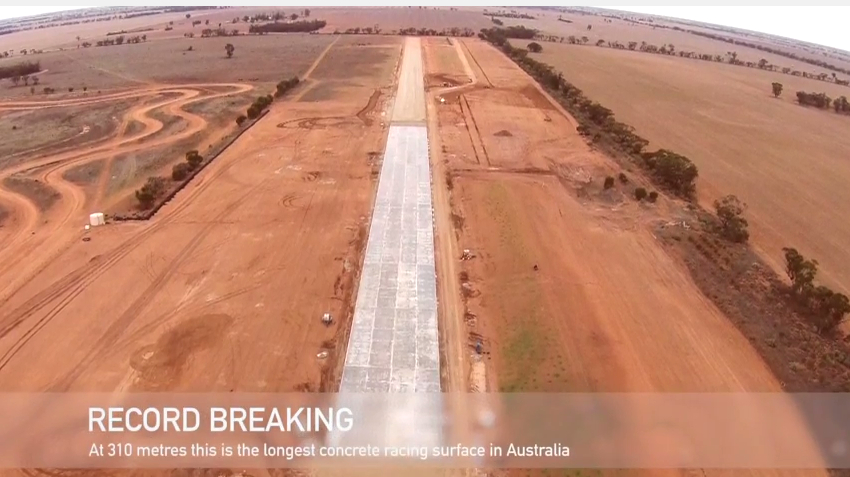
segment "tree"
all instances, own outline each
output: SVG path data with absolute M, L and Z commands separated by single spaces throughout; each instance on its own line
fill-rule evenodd
M 769 62 L 765 59 L 760 59 L 758 63 L 758 67 L 761 69 L 763 69 L 767 66 Z
M 606 190 L 611 188 L 614 187 L 615 181 L 614 177 L 608 176 L 607 176 L 604 181 L 604 186 L 603 186 Z
M 17 75 L 14 76 L 12 76 L 10 80 L 14 85 L 14 86 L 18 86 L 19 82 L 20 84 L 21 76 Z
M 41 79 L 37 76 L 32 76 L 32 80 L 33 84 L 37 86 L 39 84 L 40 80 Z
M 626 184 L 630 181 L 629 180 L 625 173 L 621 172 L 620 174 L 619 172 L 618 179 L 619 179 L 621 183 Z
M 850 103 L 845 96 L 841 96 L 833 101 L 833 105 L 835 112 L 840 113 L 850 113 Z
M 585 36 L 582 36 L 580 40 L 581 40 L 582 44 L 587 44 L 589 42 L 589 38 Z
M 247 119 L 247 117 L 245 115 L 241 115 L 236 118 L 236 122 L 238 126 L 242 126 L 242 125 Z
M 148 209 L 152 207 L 157 198 L 161 197 L 164 193 L 166 189 L 166 182 L 164 178 L 160 177 L 150 177 L 140 190 L 136 190 L 135 195 L 139 203 L 140 208 L 144 209 Z
M 24 82 L 25 85 L 29 85 L 30 76 L 28 75 L 25 75 L 21 76 L 21 78 Z
M 777 82 L 773 82 L 772 85 L 772 90 L 775 97 L 779 97 L 782 92 L 783 88 L 782 84 Z
M 532 42 L 528 44 L 527 49 L 529 52 L 538 53 L 542 52 L 542 47 L 539 43 L 533 42 Z
M 191 14 L 187 13 L 186 15 L 185 13 L 185 18 L 187 19 L 191 18 Z
M 175 165 L 172 170 L 172 179 L 175 181 L 179 181 L 184 179 L 188 176 L 192 169 L 192 167 L 188 163 L 182 162 Z
M 736 243 L 742 243 L 748 240 L 749 234 L 747 228 L 749 223 L 741 215 L 746 208 L 745 204 L 741 203 L 737 197 L 733 195 L 728 195 L 720 199 L 715 201 L 714 206 L 718 217 L 720 221 L 720 234 L 726 239 Z
M 651 170 L 656 179 L 669 189 L 681 196 L 688 198 L 692 196 L 695 190 L 695 181 L 698 176 L 698 168 L 686 157 L 668 150 L 661 149 L 645 157 L 647 167 Z
M 798 296 L 807 296 L 813 289 L 813 282 L 817 272 L 818 262 L 815 260 L 808 260 L 803 256 L 794 248 L 783 248 L 786 264 L 786 273 L 791 281 L 794 294 Z
M 199 153 L 197 150 L 193 150 L 186 153 L 186 162 L 189 167 L 193 170 L 197 168 L 201 163 L 203 161 L 203 157 Z
M 648 195 L 647 200 L 651 203 L 655 203 L 657 200 L 659 196 L 658 192 L 654 191 L 651 191 Z
M 303 13 L 304 13 L 304 17 L 309 17 L 311 12 L 310 9 L 305 9 Z
M 228 58 L 231 58 L 235 50 L 235 48 L 232 44 L 228 43 L 225 47 L 226 53 Z
M 635 189 L 634 193 L 636 200 L 640 201 L 647 197 L 647 193 L 646 189 L 642 187 L 639 187 Z
M 298 14 L 294 13 L 290 15 L 290 19 L 293 21 L 297 20 L 298 16 Z

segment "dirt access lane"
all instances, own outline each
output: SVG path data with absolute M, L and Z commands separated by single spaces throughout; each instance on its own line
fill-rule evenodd
M 391 118 L 393 122 L 398 123 L 410 122 L 415 123 L 425 122 L 426 116 L 424 90 L 422 86 L 423 75 L 422 54 L 408 54 L 409 51 L 421 52 L 421 40 L 417 37 L 407 37 L 405 41 L 404 52 L 398 82 L 399 87 L 395 97 Z

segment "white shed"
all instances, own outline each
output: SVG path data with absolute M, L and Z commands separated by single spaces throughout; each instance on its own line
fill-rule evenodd
M 103 225 L 105 224 L 105 218 L 104 213 L 103 213 L 97 212 L 99 213 L 94 213 L 90 214 L 90 225 L 93 227 Z

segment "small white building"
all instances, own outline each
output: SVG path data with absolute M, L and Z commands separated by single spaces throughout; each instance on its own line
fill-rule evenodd
M 98 212 L 99 213 L 94 213 L 90 214 L 90 224 L 93 228 L 94 227 L 102 225 L 105 225 L 105 217 L 104 213 Z

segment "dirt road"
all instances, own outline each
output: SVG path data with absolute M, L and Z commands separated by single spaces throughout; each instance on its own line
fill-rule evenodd
M 399 79 L 398 78 L 399 87 L 394 100 L 392 118 L 393 122 L 424 122 L 426 117 L 424 91 L 422 84 L 423 72 L 421 51 L 421 40 L 416 37 L 406 38 Z

